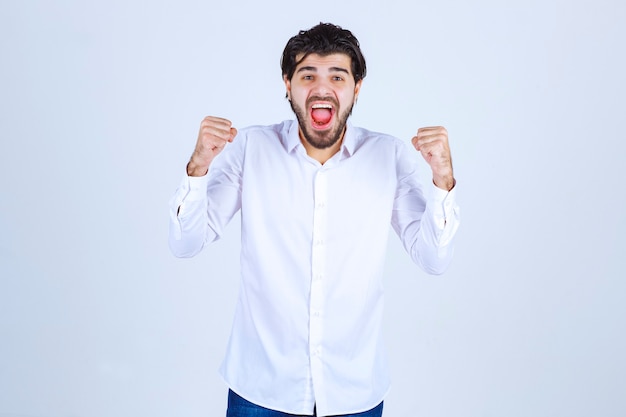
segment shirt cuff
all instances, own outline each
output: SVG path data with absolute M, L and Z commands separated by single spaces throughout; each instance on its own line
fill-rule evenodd
M 198 177 L 194 177 L 186 175 L 183 181 L 185 183 L 187 192 L 183 200 L 196 201 L 206 199 L 207 187 L 209 179 L 208 173 L 203 176 Z
M 449 191 L 437 187 L 433 182 L 431 194 L 432 198 L 432 203 L 431 205 L 436 224 L 440 229 L 444 228 L 448 220 L 455 216 L 455 215 L 458 210 L 456 202 L 456 185 Z
M 208 182 L 208 174 L 201 177 L 194 177 L 188 176 L 186 171 L 175 193 L 170 200 L 170 207 L 173 220 L 177 221 L 177 217 L 183 210 L 184 203 L 202 201 L 206 198 L 206 193 Z

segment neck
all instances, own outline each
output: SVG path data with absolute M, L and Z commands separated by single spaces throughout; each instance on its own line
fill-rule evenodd
M 345 133 L 345 128 L 340 139 L 330 147 L 322 149 L 317 148 L 311 145 L 306 139 L 303 134 L 301 130 L 299 130 L 299 134 L 300 140 L 304 147 L 306 151 L 308 156 L 318 161 L 323 165 L 327 161 L 341 149 L 341 147 Z

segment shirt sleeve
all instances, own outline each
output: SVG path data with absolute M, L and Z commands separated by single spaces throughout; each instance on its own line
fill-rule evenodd
M 178 188 L 170 200 L 169 207 L 169 246 L 172 253 L 178 257 L 192 257 L 199 253 L 205 245 L 219 239 L 224 228 L 240 208 L 241 204 L 241 176 L 243 140 L 239 139 L 229 146 L 219 155 L 214 159 L 207 174 L 202 177 L 190 177 L 185 174 Z
M 202 177 L 190 177 L 185 174 L 179 186 L 170 201 L 169 243 L 170 249 L 175 256 L 180 257 L 191 257 L 197 254 L 203 247 L 205 243 L 207 231 L 205 225 L 207 225 L 207 200 L 206 193 L 208 178 L 208 174 Z
M 416 264 L 429 274 L 441 274 L 448 268 L 452 260 L 455 236 L 460 222 L 460 211 L 456 201 L 456 186 L 448 192 L 437 187 L 430 180 L 429 198 L 425 197 L 418 177 L 416 161 L 408 161 L 404 156 L 400 156 L 398 166 L 398 183 L 392 217 L 392 226 L 402 241 L 404 247 Z

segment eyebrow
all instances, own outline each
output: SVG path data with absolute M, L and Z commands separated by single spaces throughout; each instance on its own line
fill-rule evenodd
M 317 67 L 311 66 L 303 66 L 296 71 L 296 73 L 299 73 L 304 71 L 308 71 L 317 72 Z M 340 67 L 330 67 L 328 72 L 340 72 L 344 73 L 349 74 L 349 71 L 347 69 Z

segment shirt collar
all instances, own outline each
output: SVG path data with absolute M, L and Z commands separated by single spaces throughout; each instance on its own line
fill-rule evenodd
M 341 151 L 346 157 L 352 156 L 356 148 L 357 144 L 357 139 L 356 132 L 349 119 L 346 124 L 346 131 L 344 135 Z
M 288 153 L 290 153 L 301 144 L 299 133 L 299 125 L 297 120 L 292 120 L 287 131 L 287 135 L 283 139 L 283 143 Z
M 348 120 L 346 124 L 346 131 L 344 135 L 342 145 L 339 153 L 344 157 L 351 157 L 355 150 L 357 145 L 357 137 L 356 132 L 350 120 Z M 292 152 L 296 148 L 300 145 L 302 146 L 299 134 L 299 125 L 297 120 L 292 120 L 287 132 L 287 134 L 283 139 L 283 143 L 288 153 Z

